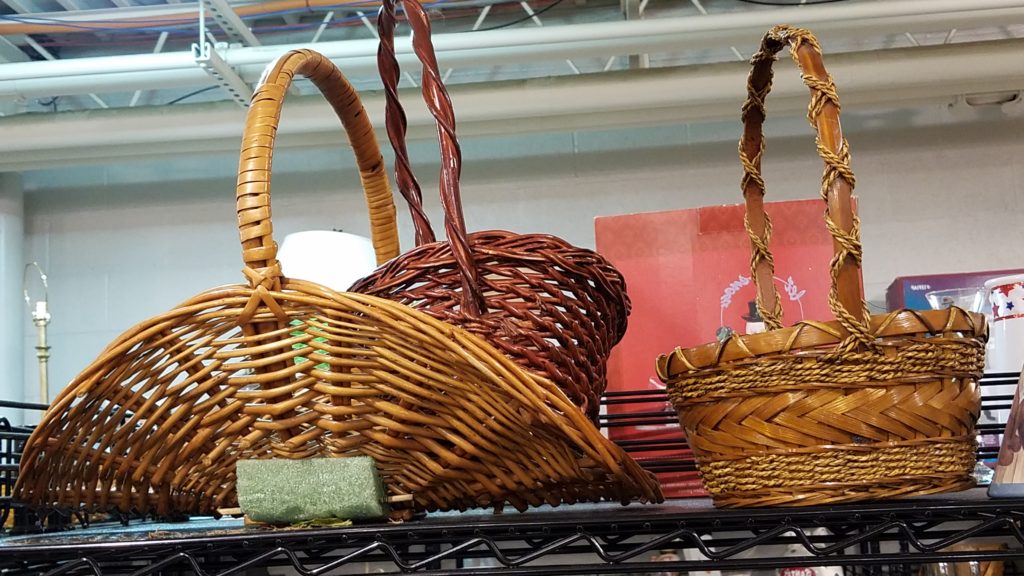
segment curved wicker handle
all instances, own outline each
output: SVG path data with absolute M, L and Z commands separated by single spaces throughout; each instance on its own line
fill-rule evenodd
M 273 148 L 284 98 L 296 73 L 306 76 L 319 88 L 343 124 L 356 159 L 371 221 L 371 233 L 378 265 L 393 258 L 399 254 L 399 244 L 393 199 L 384 163 L 372 126 L 357 94 L 336 66 L 321 54 L 308 50 L 293 50 L 282 56 L 265 73 L 250 103 L 243 135 L 236 190 L 237 213 L 246 276 L 253 287 L 262 284 L 269 288 L 278 289 L 282 275 L 277 257 L 277 244 L 273 241 L 270 202 L 270 181 Z
M 860 342 L 870 346 L 874 339 L 868 328 L 869 315 L 864 301 L 859 275 L 862 253 L 859 235 L 859 219 L 853 214 L 851 197 L 855 179 L 849 164 L 850 157 L 848 145 L 842 134 L 839 117 L 840 105 L 834 84 L 823 63 L 819 43 L 809 31 L 788 26 L 776 26 L 765 35 L 760 50 L 750 59 L 753 66 L 748 78 L 748 94 L 742 110 L 744 130 L 739 149 L 744 174 L 741 184 L 746 204 L 746 225 L 752 246 L 752 274 L 758 289 L 757 307 L 768 329 L 782 328 L 782 311 L 778 293 L 773 281 L 774 263 L 768 246 L 771 233 L 771 223 L 763 208 L 765 184 L 760 172 L 764 143 L 762 128 L 765 117 L 764 101 L 771 88 L 773 62 L 777 54 L 789 43 L 792 56 L 802 70 L 802 78 L 812 94 L 807 117 L 817 133 L 817 150 L 826 165 L 822 179 L 821 195 L 827 206 L 826 225 L 834 240 L 834 256 L 831 263 L 830 307 L 840 324 Z
M 460 197 L 461 151 L 456 135 L 454 111 L 448 94 L 442 80 L 432 43 L 429 18 L 417 0 L 401 0 L 412 31 L 413 50 L 422 64 L 422 92 L 428 108 L 435 119 L 441 152 L 440 191 L 445 217 L 445 231 L 462 278 L 462 309 L 468 314 L 479 315 L 486 310 L 478 273 L 469 245 Z M 395 12 L 397 0 L 384 0 L 378 15 L 377 23 L 380 40 L 378 64 L 386 95 L 386 116 L 387 132 L 396 156 L 396 179 L 401 193 L 409 204 L 416 230 L 417 246 L 434 241 L 434 236 L 423 210 L 421 189 L 412 171 L 405 143 L 406 118 L 396 92 L 400 72 L 394 48 Z

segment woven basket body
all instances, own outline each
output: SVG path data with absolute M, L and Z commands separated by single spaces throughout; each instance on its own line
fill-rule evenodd
M 411 508 L 427 510 L 512 505 L 520 509 L 532 504 L 604 500 L 661 499 L 655 480 L 596 430 L 551 381 L 522 369 L 481 338 L 398 303 L 367 295 L 335 292 L 316 284 L 282 277 L 270 220 L 270 165 L 282 102 L 294 74 L 307 75 L 325 95 L 343 122 L 356 155 L 368 201 L 379 262 L 398 254 L 392 196 L 373 130 L 355 92 L 332 63 L 314 52 L 302 50 L 286 54 L 264 77 L 253 98 L 244 133 L 237 189 L 238 220 L 248 284 L 214 288 L 134 327 L 117 339 L 61 393 L 25 446 L 15 497 L 34 506 L 149 513 L 213 513 L 217 508 L 236 506 L 235 463 L 240 458 L 374 457 L 391 495 L 413 495 Z
M 422 207 L 422 197 L 405 149 L 405 116 L 397 97 L 398 66 L 394 51 L 395 0 L 385 0 L 378 21 L 382 46 L 378 58 L 387 96 L 387 126 L 395 153 L 398 188 L 409 203 L 416 229 L 417 246 L 351 288 L 355 291 L 399 301 L 485 338 L 520 365 L 555 382 L 590 419 L 597 419 L 600 397 L 606 386 L 606 365 L 610 350 L 624 336 L 629 307 L 623 276 L 604 258 L 591 250 L 575 247 L 556 237 L 542 234 L 521 235 L 503 231 L 489 231 L 467 234 L 462 212 L 459 184 L 461 155 L 455 133 L 454 114 L 439 72 L 431 42 L 429 20 L 417 0 L 404 0 L 405 12 L 413 32 L 414 49 L 423 64 L 423 90 L 428 107 L 437 120 L 442 156 L 441 195 L 445 213 L 446 241 L 437 242 Z
M 973 486 L 971 472 L 975 463 L 974 424 L 981 408 L 977 382 L 984 365 L 985 317 L 956 308 L 923 312 L 904 310 L 871 317 L 866 311 L 859 276 L 861 253 L 858 222 L 850 203 L 854 179 L 839 122 L 839 103 L 831 77 L 825 71 L 816 39 L 806 30 L 782 26 L 771 29 L 752 61 L 740 154 L 745 171 L 742 186 L 746 202 L 746 223 L 753 249 L 752 272 L 758 287 L 757 306 L 770 331 L 674 352 L 658 359 L 658 376 L 665 382 L 697 461 L 705 487 L 719 506 L 806 505 L 951 491 Z M 771 224 L 763 208 L 764 181 L 759 173 L 763 142 L 764 100 L 770 89 L 774 56 L 788 44 L 812 96 L 808 116 L 818 135 L 818 151 L 826 166 L 822 182 L 827 227 L 834 238 L 835 252 L 831 267 L 832 288 L 828 299 L 836 321 L 802 323 L 782 329 L 781 308 L 772 278 L 773 264 L 769 247 Z

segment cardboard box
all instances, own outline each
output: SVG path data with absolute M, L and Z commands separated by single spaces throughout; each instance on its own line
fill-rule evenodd
M 743 225 L 744 211 L 742 204 L 598 218 L 596 222 L 596 246 L 625 276 L 633 307 L 626 336 L 613 352 L 609 366 L 609 391 L 665 389 L 654 373 L 656 356 L 669 353 L 676 347 L 690 347 L 713 341 L 724 327 L 745 334 L 756 292 L 750 277 L 750 243 Z M 828 320 L 832 318 L 827 302 L 832 241 L 823 224 L 823 203 L 819 200 L 766 203 L 766 211 L 773 220 L 774 232 L 771 244 L 776 264 L 776 282 L 783 304 L 786 326 L 803 319 Z M 612 427 L 607 430 L 613 440 L 665 440 L 682 438 L 681 428 L 676 423 L 647 426 Z M 703 495 L 695 472 L 671 472 L 658 475 L 668 497 Z M 675 413 L 666 401 L 627 405 L 613 404 L 608 407 L 609 414 L 664 411 Z M 650 451 L 634 454 L 639 462 L 670 459 L 693 459 L 689 451 Z
M 925 295 L 930 292 L 942 290 L 965 289 L 982 289 L 986 280 L 996 277 L 1024 273 L 1024 269 L 1010 269 L 978 272 L 935 274 L 898 277 L 889 285 L 886 295 L 886 306 L 889 311 L 902 309 L 927 310 L 932 308 Z

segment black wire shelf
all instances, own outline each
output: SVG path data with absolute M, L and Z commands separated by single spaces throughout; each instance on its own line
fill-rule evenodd
M 368 524 L 334 529 L 278 530 L 244 527 L 239 520 L 196 519 L 180 523 L 135 522 L 128 527 L 103 525 L 63 533 L 10 537 L 0 542 L 0 568 L 6 574 L 158 574 L 171 569 L 224 576 L 257 567 L 290 567 L 304 575 L 323 574 L 366 562 L 378 563 L 384 574 L 639 574 L 672 570 L 730 570 L 829 565 L 856 567 L 905 565 L 947 561 L 1024 559 L 1024 499 L 988 500 L 982 488 L 942 497 L 921 497 L 875 503 L 801 508 L 714 509 L 707 499 L 679 500 L 656 506 L 578 506 L 508 515 L 473 513 L 438 515 L 403 524 Z M 1002 542 L 1006 548 L 994 551 L 948 551 L 949 546 L 980 538 Z M 651 562 L 651 556 L 664 548 L 690 555 L 675 562 Z M 783 548 L 796 546 L 804 556 L 785 556 Z M 757 547 L 756 558 L 745 554 Z
M 161 522 L 126 516 L 99 521 L 81 516 L 52 516 L 43 522 L 5 497 L 0 498 L 0 510 L 14 508 L 15 528 L 0 536 L 0 574 L 92 575 L 185 573 L 203 576 L 223 576 L 279 567 L 307 576 L 350 573 L 369 562 L 379 574 L 430 574 L 434 576 L 472 574 L 531 575 L 638 574 L 711 570 L 741 570 L 828 565 L 845 567 L 847 574 L 917 574 L 911 567 L 925 563 L 980 560 L 1024 560 L 1024 499 L 989 499 L 980 488 L 954 494 L 866 503 L 799 508 L 715 509 L 707 498 L 675 499 L 661 505 L 582 505 L 535 509 L 519 515 L 484 512 L 437 514 L 402 524 L 361 524 L 340 528 L 289 530 L 248 527 L 238 519 L 195 518 L 179 522 Z M 646 451 L 671 455 L 640 460 L 655 473 L 696 470 L 681 432 L 677 438 L 623 440 L 621 446 L 641 459 Z M 674 412 L 650 410 L 651 403 L 664 402 L 664 391 L 610 393 L 606 401 L 620 405 L 634 403 L 645 411 L 601 417 L 604 426 L 627 421 L 631 425 L 674 421 Z M 0 419 L 0 487 L 8 494 L 16 476 L 21 447 L 31 430 Z M 1012 396 L 985 394 L 983 411 L 1008 410 Z M 986 386 L 1016 384 L 1017 374 L 989 375 L 981 382 Z M 1000 548 L 986 551 L 949 548 L 968 541 L 998 543 Z M 979 426 L 981 438 L 997 438 L 1004 425 L 993 421 Z M 651 561 L 660 550 L 673 550 L 681 558 L 675 562 Z M 995 458 L 994 442 L 983 442 L 979 458 Z

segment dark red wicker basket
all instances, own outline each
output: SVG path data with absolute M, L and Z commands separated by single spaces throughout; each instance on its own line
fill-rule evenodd
M 467 233 L 462 210 L 459 183 L 462 160 L 451 102 L 441 78 L 430 38 L 430 22 L 418 0 L 404 0 L 405 13 L 413 31 L 413 47 L 423 66 L 423 95 L 437 124 L 442 159 L 440 186 L 447 240 L 437 241 L 423 209 L 421 188 L 413 174 L 405 144 L 406 120 L 397 92 L 399 69 L 394 50 L 395 0 L 385 0 L 377 21 L 381 40 L 378 60 L 387 97 L 387 131 L 396 156 L 396 177 L 400 191 L 409 204 L 416 232 L 416 247 L 382 267 L 351 290 L 399 301 L 485 338 L 522 366 L 552 379 L 585 414 L 596 419 L 599 399 L 606 386 L 606 364 L 611 349 L 623 336 L 630 307 L 623 277 L 607 260 L 592 250 L 576 247 L 559 238 L 541 234 L 517 234 L 503 230 Z

